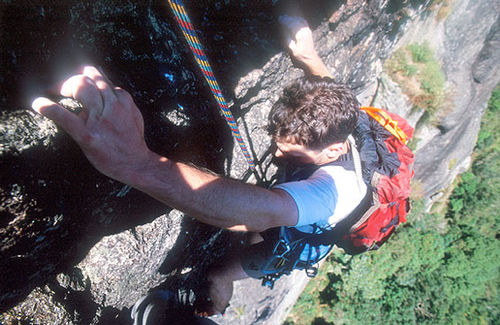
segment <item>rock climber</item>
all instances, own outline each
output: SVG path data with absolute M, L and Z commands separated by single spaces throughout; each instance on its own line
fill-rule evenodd
M 218 175 L 205 170 L 158 155 L 149 149 L 144 138 L 144 124 L 142 115 L 128 92 L 114 85 L 96 68 L 87 65 L 82 73 L 71 77 L 62 84 L 60 95 L 76 99 L 84 108 L 77 115 L 47 98 L 39 97 L 33 101 L 32 108 L 56 123 L 74 139 L 90 162 L 98 171 L 145 193 L 171 207 L 178 209 L 204 223 L 231 230 L 253 232 L 252 245 L 246 254 L 234 257 L 211 269 L 208 276 L 210 305 L 201 313 L 209 315 L 223 312 L 231 298 L 234 281 L 249 277 L 258 278 L 262 276 L 261 267 L 271 253 L 272 247 L 258 234 L 282 226 L 294 227 L 306 232 L 313 225 L 334 224 L 349 214 L 365 196 L 366 188 L 359 187 L 353 170 L 328 164 L 349 153 L 353 147 L 347 139 L 356 126 L 360 106 L 351 90 L 334 82 L 329 71 L 315 50 L 311 30 L 302 18 L 285 16 L 280 18 L 290 34 L 288 45 L 292 58 L 306 73 L 306 77 L 286 87 L 281 97 L 272 108 L 269 117 L 269 129 L 276 146 L 275 156 L 299 164 L 311 164 L 319 167 L 305 180 L 285 182 L 268 189 Z

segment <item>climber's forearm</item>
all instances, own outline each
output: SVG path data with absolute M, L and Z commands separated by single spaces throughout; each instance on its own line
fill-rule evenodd
M 297 223 L 298 213 L 294 200 L 285 192 L 280 190 L 269 190 L 216 175 L 185 164 L 173 161 L 152 153 L 152 158 L 149 165 L 145 166 L 128 175 L 123 181 L 172 207 L 180 210 L 202 222 L 223 228 L 235 230 L 260 231 L 281 225 L 292 226 Z
M 330 72 L 320 57 L 315 53 L 316 54 L 311 57 L 303 58 L 301 62 L 306 73 L 322 77 L 328 77 L 333 78 L 332 74 Z

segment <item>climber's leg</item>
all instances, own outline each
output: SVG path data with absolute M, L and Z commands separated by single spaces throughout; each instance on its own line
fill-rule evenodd
M 209 285 L 209 295 L 212 302 L 213 311 L 208 311 L 215 314 L 223 313 L 228 305 L 233 293 L 233 282 L 239 280 L 249 277 L 243 269 L 241 263 L 239 256 L 234 256 L 221 266 L 213 268 L 209 273 L 208 277 Z
M 233 282 L 239 280 L 247 278 L 251 276 L 247 272 L 242 265 L 242 260 L 241 256 L 249 254 L 253 249 L 256 243 L 262 242 L 263 238 L 257 233 L 249 233 L 249 238 L 248 240 L 251 245 L 246 249 L 240 252 L 240 254 L 236 254 L 229 258 L 222 264 L 214 266 L 209 272 L 208 278 L 209 284 L 209 295 L 212 302 L 213 313 L 223 313 L 225 309 L 228 305 L 233 293 Z

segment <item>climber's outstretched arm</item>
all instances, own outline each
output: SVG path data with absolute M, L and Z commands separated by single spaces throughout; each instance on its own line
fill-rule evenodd
M 149 149 L 145 143 L 143 118 L 129 93 L 112 85 L 95 67 L 86 67 L 82 74 L 71 77 L 62 85 L 61 92 L 63 96 L 72 97 L 82 103 L 84 109 L 77 115 L 46 98 L 40 97 L 33 102 L 33 108 L 41 114 L 53 120 L 73 137 L 91 163 L 101 172 L 106 175 L 140 190 L 168 205 L 178 209 L 196 218 L 202 222 L 223 228 L 238 230 L 260 231 L 280 225 L 291 226 L 296 225 L 298 218 L 298 212 L 294 201 L 286 192 L 279 190 L 269 190 L 216 175 L 160 156 Z
M 284 15 L 280 17 L 280 23 L 285 27 L 285 35 L 288 47 L 295 63 L 305 71 L 306 73 L 323 77 L 332 77 L 330 72 L 315 50 L 312 32 L 306 20 L 301 17 Z

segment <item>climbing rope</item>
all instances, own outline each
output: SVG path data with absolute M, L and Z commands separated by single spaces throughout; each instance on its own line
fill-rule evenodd
M 210 65 L 199 40 L 196 35 L 195 30 L 187 14 L 184 6 L 180 0 L 167 0 L 173 12 L 181 30 L 205 78 L 213 95 L 217 102 L 221 111 L 223 114 L 235 140 L 237 141 L 252 171 L 255 167 L 254 162 L 247 148 L 232 114 L 220 89 L 213 73 Z

